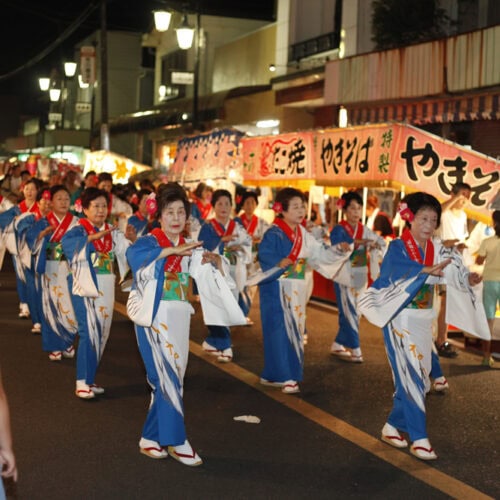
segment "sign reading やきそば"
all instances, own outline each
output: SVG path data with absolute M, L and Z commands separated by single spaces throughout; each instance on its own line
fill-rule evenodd
M 462 182 L 470 184 L 472 188 L 470 203 L 470 211 L 489 217 L 488 205 L 500 188 L 500 163 L 496 160 L 443 139 L 411 126 L 400 124 L 368 126 L 347 129 L 338 129 L 316 133 L 314 140 L 315 146 L 315 177 L 318 184 L 368 186 L 388 182 L 395 182 L 413 190 L 425 191 L 442 200 L 447 200 L 455 183 Z

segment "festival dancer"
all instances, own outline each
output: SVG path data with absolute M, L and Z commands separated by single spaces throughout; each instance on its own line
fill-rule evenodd
M 331 348 L 331 354 L 343 360 L 359 363 L 364 362 L 360 346 L 359 331 L 360 316 L 357 310 L 357 299 L 360 292 L 368 285 L 368 251 L 371 251 L 370 270 L 372 278 L 376 277 L 383 250 L 387 247 L 384 239 L 362 224 L 361 220 L 363 200 L 359 194 L 351 191 L 343 194 L 337 205 L 345 213 L 345 219 L 333 228 L 330 234 L 330 240 L 333 245 L 343 242 L 354 244 L 354 248 L 349 259 L 345 264 L 334 280 L 334 287 L 338 312 L 339 329 Z
M 178 185 L 170 184 L 158 194 L 157 213 L 162 227 L 153 229 L 150 234 L 139 238 L 126 252 L 134 277 L 134 285 L 127 304 L 128 313 L 135 323 L 138 346 L 146 368 L 148 381 L 152 388 L 152 400 L 139 442 L 140 452 L 151 458 L 158 459 L 166 458 L 168 454 L 185 465 L 194 466 L 200 465 L 202 461 L 187 439 L 184 421 L 183 397 L 183 382 L 188 360 L 190 318 L 194 311 L 188 300 L 189 276 L 196 277 L 200 286 L 201 304 L 205 314 L 205 297 L 219 304 L 229 301 L 232 305 L 231 309 L 236 312 L 237 323 L 241 323 L 244 318 L 228 285 L 222 293 L 218 287 L 223 275 L 229 276 L 229 264 L 221 256 L 201 249 L 202 242 L 192 241 L 182 236 L 189 215 L 190 205 L 184 190 Z M 219 282 L 214 287 L 214 281 L 219 278 Z M 223 321 L 226 325 L 232 322 Z
M 19 204 L 0 214 L 0 230 L 2 233 L 2 239 L 6 249 L 11 253 L 13 259 L 16 276 L 16 281 L 17 289 L 20 301 L 19 310 L 19 317 L 25 319 L 30 317 L 28 287 L 34 288 L 34 272 L 30 269 L 31 263 L 31 253 L 25 242 L 25 232 L 35 220 L 38 220 L 41 216 L 40 208 L 36 200 L 39 188 L 39 181 L 34 178 L 27 180 L 23 188 L 24 199 Z M 32 311 L 36 320 L 36 311 Z
M 246 267 L 251 261 L 251 253 L 252 239 L 242 226 L 231 218 L 232 204 L 232 197 L 230 192 L 224 189 L 219 189 L 214 191 L 212 199 L 215 217 L 203 225 L 198 237 L 206 249 L 226 256 L 231 264 L 231 274 L 237 286 L 234 292 L 237 298 L 242 292 L 246 284 Z M 206 324 L 210 333 L 202 345 L 204 351 L 217 357 L 217 361 L 224 363 L 232 361 L 233 353 L 229 328 L 223 326 Z
M 95 375 L 109 335 L 112 320 L 115 294 L 115 276 L 113 264 L 116 257 L 122 279 L 128 269 L 125 254 L 130 242 L 120 230 L 106 223 L 109 199 L 106 191 L 96 188 L 87 188 L 81 195 L 81 204 L 85 217 L 62 237 L 62 249 L 70 264 L 71 273 L 68 277 L 70 289 L 72 293 L 72 302 L 78 325 L 79 342 L 77 354 L 76 396 L 83 399 L 90 399 L 104 393 L 104 388 L 95 384 Z
M 484 311 L 470 287 L 480 282 L 480 275 L 467 271 L 457 250 L 443 246 L 440 241 L 432 239 L 435 229 L 439 227 L 441 215 L 441 205 L 435 197 L 426 193 L 416 192 L 405 197 L 400 206 L 400 215 L 407 223 L 400 238 L 392 241 L 382 263 L 380 276 L 364 293 L 358 302 L 360 312 L 371 322 L 383 329 L 384 341 L 389 362 L 392 369 L 395 388 L 392 410 L 381 432 L 381 440 L 395 447 L 404 449 L 409 443 L 399 432 L 408 433 L 411 442 L 410 453 L 422 460 L 435 460 L 437 456 L 429 441 L 426 425 L 425 397 L 430 388 L 429 376 L 432 365 L 432 325 L 436 315 L 433 306 L 435 285 L 445 279 L 449 291 L 447 300 L 457 300 L 454 296 L 456 290 L 461 304 L 454 312 L 459 327 L 463 325 L 459 309 L 463 310 L 467 322 L 475 318 L 473 329 L 468 325 L 467 330 L 477 335 L 490 337 Z
M 255 191 L 248 190 L 243 193 L 239 204 L 243 211 L 239 216 L 235 217 L 235 222 L 240 223 L 245 229 L 252 239 L 252 258 L 251 262 L 247 267 L 248 276 L 256 273 L 259 267 L 257 255 L 258 246 L 264 234 L 270 226 L 265 220 L 258 217 L 254 213 L 258 205 L 258 197 Z M 242 310 L 247 318 L 247 325 L 253 325 L 253 321 L 248 316 L 252 303 L 252 299 L 254 287 L 245 287 L 241 293 L 239 299 L 239 303 Z
M 108 209 L 107 222 L 112 225 L 116 225 L 123 233 L 128 232 L 126 228 L 128 219 L 133 213 L 132 207 L 128 203 L 112 193 L 113 187 L 113 182 L 112 175 L 107 172 L 101 172 L 98 176 L 99 182 L 97 187 L 105 191 L 108 195 Z
M 304 352 L 303 338 L 305 327 L 307 286 L 304 278 L 306 265 L 309 265 L 326 277 L 332 279 L 349 256 L 350 245 L 344 242 L 334 246 L 326 246 L 316 240 L 301 224 L 306 214 L 305 197 L 301 191 L 291 188 L 284 188 L 277 194 L 274 209 L 278 214 L 272 226 L 265 234 L 259 246 L 259 260 L 262 270 L 261 276 L 252 281 L 259 285 L 261 318 L 264 344 L 264 367 L 260 381 L 264 385 L 279 387 L 284 393 L 291 394 L 299 392 L 299 384 L 303 376 Z
M 77 331 L 77 324 L 74 313 L 67 278 L 70 271 L 66 257 L 62 250 L 61 240 L 64 234 L 78 223 L 79 219 L 70 212 L 70 193 L 64 185 L 55 185 L 50 190 L 50 196 L 52 209 L 49 213 L 34 224 L 27 232 L 26 239 L 35 257 L 34 262 L 35 272 L 40 276 L 41 288 L 41 323 L 42 345 L 43 350 L 49 353 L 49 360 L 54 361 L 61 361 L 62 357 L 67 358 L 73 358 L 75 354 L 73 345 Z
M 200 182 L 192 194 L 193 201 L 192 210 L 192 215 L 202 224 L 210 218 L 213 214 L 212 200 L 213 192 L 213 188 L 202 182 Z
M 151 228 L 152 218 L 151 220 L 151 215 L 148 211 L 148 197 L 151 195 L 152 191 L 145 189 L 141 189 L 137 194 L 137 200 L 138 210 L 128 218 L 127 225 L 132 225 L 135 231 L 135 237 L 132 238 L 133 241 L 139 237 L 148 233 Z

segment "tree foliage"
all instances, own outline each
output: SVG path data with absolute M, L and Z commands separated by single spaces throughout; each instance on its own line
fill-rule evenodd
M 439 0 L 373 0 L 372 5 L 372 39 L 376 44 L 377 50 L 385 50 L 417 43 L 425 42 L 446 36 L 448 32 L 451 22 L 445 10 L 439 6 Z

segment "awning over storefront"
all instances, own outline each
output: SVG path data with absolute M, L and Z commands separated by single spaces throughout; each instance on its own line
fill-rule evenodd
M 184 98 L 170 101 L 166 103 L 151 109 L 128 115 L 124 115 L 114 118 L 109 121 L 109 125 L 110 133 L 115 134 L 140 131 L 144 131 L 169 126 L 191 124 L 193 117 L 193 98 Z M 224 118 L 225 114 L 224 104 L 227 99 L 246 95 L 270 89 L 268 85 L 261 86 L 241 87 L 232 89 L 198 97 L 198 119 L 200 123 L 207 122 Z
M 355 125 L 393 121 L 405 122 L 415 125 L 419 125 L 431 123 L 441 123 L 480 120 L 500 120 L 500 93 L 494 94 L 485 94 L 473 96 L 449 98 L 385 104 L 346 105 L 350 124 Z

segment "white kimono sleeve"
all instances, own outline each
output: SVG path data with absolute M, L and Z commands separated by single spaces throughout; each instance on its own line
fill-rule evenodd
M 223 276 L 217 268 L 210 264 L 201 264 L 203 249 L 194 250 L 191 260 L 190 269 L 191 276 L 196 280 L 205 324 L 222 326 L 245 325 L 247 322 L 231 290 L 231 286 L 235 286 L 234 282 L 229 275 L 229 266 L 226 265 L 224 270 L 225 276 Z
M 304 244 L 308 247 L 310 253 L 308 257 L 308 264 L 314 269 L 328 279 L 332 279 L 338 274 L 345 262 L 347 262 L 350 256 L 350 251 L 346 252 L 342 251 L 338 245 L 328 246 L 318 241 L 310 234 L 303 229 Z
M 485 340 L 491 340 L 491 336 L 483 304 L 481 299 L 470 285 L 468 280 L 469 276 L 469 271 L 465 266 L 462 257 L 458 251 L 454 248 L 448 249 L 442 246 L 439 249 L 439 261 L 450 258 L 452 261 L 444 270 L 444 277 L 446 284 L 446 323 L 450 324 L 470 334 Z
M 120 276 L 120 279 L 123 279 L 127 273 L 129 269 L 128 263 L 126 257 L 126 251 L 131 243 L 125 236 L 123 232 L 119 230 L 115 230 L 112 234 L 113 234 L 113 249 L 115 253 L 117 263 Z

